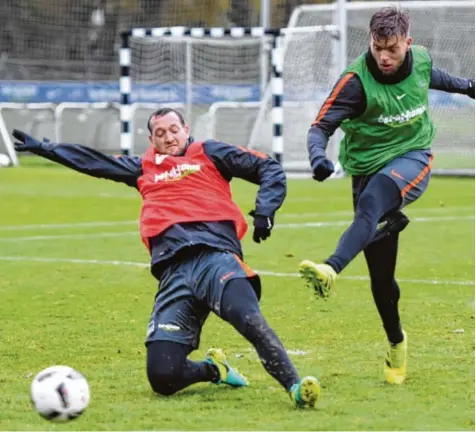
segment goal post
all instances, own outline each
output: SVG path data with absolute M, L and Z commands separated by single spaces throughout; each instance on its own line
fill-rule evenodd
M 13 143 L 6 125 L 0 107 L 0 154 L 5 152 L 9 158 L 13 166 L 18 166 L 19 164 L 18 158 L 15 151 Z
M 295 28 L 232 27 L 228 28 L 193 28 L 181 27 L 159 28 L 134 28 L 121 33 L 120 66 L 121 73 L 120 83 L 121 150 L 125 154 L 134 153 L 133 127 L 131 106 L 133 102 L 134 86 L 141 86 L 151 82 L 166 84 L 186 106 L 187 121 L 192 127 L 192 133 L 195 138 L 215 138 L 216 125 L 223 120 L 216 116 L 217 108 L 214 104 L 222 102 L 227 106 L 236 102 L 238 108 L 251 109 L 257 114 L 262 103 L 269 105 L 270 121 L 262 125 L 262 129 L 267 129 L 261 148 L 274 156 L 278 161 L 282 161 L 286 145 L 283 139 L 283 131 L 287 95 L 285 91 L 286 86 L 283 80 L 283 39 L 288 33 L 305 34 L 329 34 L 338 32 L 338 26 L 330 24 Z M 223 100 L 196 100 L 196 87 L 214 83 L 215 78 L 220 84 L 224 82 L 248 92 L 250 83 L 256 85 L 257 95 L 253 101 L 248 94 L 246 102 L 236 98 L 224 93 Z M 223 119 L 228 132 L 226 140 L 232 144 L 248 145 L 253 123 L 249 125 L 247 134 L 240 134 L 244 126 L 240 115 Z M 261 56 L 268 51 L 263 49 L 264 38 L 271 47 L 270 67 L 269 100 L 261 100 L 261 77 L 259 73 L 262 69 Z M 216 62 L 212 57 L 221 45 L 226 47 L 226 54 Z M 241 62 L 249 62 L 258 72 L 250 77 L 248 67 L 242 67 Z M 210 46 L 202 52 L 202 58 L 195 58 L 192 50 Z M 205 72 L 195 72 L 196 64 L 201 62 Z M 247 56 L 246 49 L 256 46 L 256 51 Z M 225 66 L 225 57 L 235 65 L 231 68 Z M 160 60 L 165 58 L 163 68 Z M 167 63 L 170 70 L 163 69 Z M 241 137 L 237 143 L 234 136 Z M 297 95 L 290 95 L 293 99 Z

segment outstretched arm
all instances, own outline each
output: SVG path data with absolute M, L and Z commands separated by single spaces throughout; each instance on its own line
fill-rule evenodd
M 17 142 L 15 142 L 15 150 L 20 152 L 24 151 L 28 151 L 40 156 L 68 167 L 85 174 L 98 178 L 102 178 L 124 183 L 132 187 L 137 187 L 137 180 L 142 174 L 141 158 L 122 156 L 114 157 L 108 156 L 91 148 L 76 144 L 53 144 L 45 141 L 41 142 L 18 130 L 14 130 L 13 135 Z
M 475 98 L 474 80 L 470 79 L 462 78 L 454 76 L 438 68 L 433 67 L 431 73 L 430 85 L 430 89 L 438 90 L 443 91 L 450 93 L 457 93 L 467 95 L 473 99 Z

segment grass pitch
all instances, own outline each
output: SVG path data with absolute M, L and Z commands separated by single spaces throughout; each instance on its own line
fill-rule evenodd
M 259 245 L 252 242 L 249 233 L 243 243 L 247 262 L 262 273 L 263 289 L 262 309 L 270 324 L 279 333 L 301 375 L 316 374 L 323 386 L 323 398 L 316 411 L 294 409 L 287 395 L 264 371 L 251 347 L 227 324 L 212 316 L 204 327 L 201 347 L 192 357 L 200 360 L 208 347 L 224 347 L 229 353 L 230 361 L 248 376 L 252 386 L 236 390 L 210 384 L 197 384 L 169 398 L 155 396 L 146 381 L 144 339 L 157 284 L 147 269 L 148 255 L 139 238 L 136 224 L 141 201 L 136 191 L 126 186 L 90 178 L 54 165 L 36 163 L 32 166 L 0 170 L 0 315 L 1 319 L 0 370 L 0 430 L 421 430 L 474 430 L 474 180 L 433 178 L 425 196 L 407 210 L 413 220 L 402 235 L 397 273 L 402 291 L 401 316 L 409 338 L 408 380 L 404 386 L 392 387 L 383 382 L 385 338 L 371 295 L 364 260 L 360 255 L 337 282 L 335 295 L 326 302 L 316 300 L 296 275 L 298 262 L 302 259 L 320 260 L 330 254 L 351 217 L 351 195 L 349 178 L 320 184 L 306 180 L 290 180 L 287 200 L 276 218 L 277 225 L 270 239 Z M 60 426 L 43 420 L 33 411 L 29 399 L 29 385 L 35 373 L 52 364 L 67 364 L 85 373 L 91 388 L 91 405 L 80 419 Z M 245 212 L 253 207 L 256 187 L 236 180 L 233 187 L 235 198 Z

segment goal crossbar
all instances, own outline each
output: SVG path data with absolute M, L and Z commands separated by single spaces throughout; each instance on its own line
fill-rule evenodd
M 281 37 L 296 33 L 325 32 L 333 32 L 339 35 L 339 25 L 317 25 L 313 26 L 290 28 L 234 27 L 229 28 L 217 27 L 208 28 L 200 27 L 170 27 L 148 28 L 132 28 L 121 33 L 121 46 L 119 58 L 120 64 L 120 109 L 121 131 L 120 146 L 123 154 L 130 154 L 134 149 L 132 125 L 131 96 L 132 88 L 131 69 L 131 53 L 130 38 L 137 38 L 221 38 L 225 37 L 234 38 L 260 38 L 269 37 L 271 41 L 271 78 L 270 87 L 272 91 L 271 97 L 272 105 L 271 111 L 272 123 L 272 152 L 274 157 L 281 162 L 284 150 L 283 133 L 283 100 L 284 86 L 282 74 L 283 70 L 283 54 Z

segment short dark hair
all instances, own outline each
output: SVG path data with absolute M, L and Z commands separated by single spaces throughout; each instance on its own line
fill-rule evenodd
M 147 125 L 149 132 L 152 133 L 152 127 L 151 122 L 154 117 L 161 117 L 166 115 L 170 113 L 175 113 L 179 119 L 183 127 L 184 125 L 185 127 L 185 120 L 183 116 L 180 112 L 175 109 L 171 108 L 160 108 L 153 112 L 150 116 L 148 120 Z
M 408 36 L 410 31 L 410 16 L 408 11 L 404 10 L 397 6 L 392 5 L 388 7 L 384 7 L 373 15 L 370 21 L 370 33 L 375 40 L 387 40 L 391 37 L 396 36 Z

